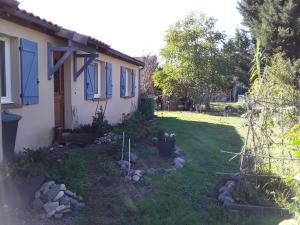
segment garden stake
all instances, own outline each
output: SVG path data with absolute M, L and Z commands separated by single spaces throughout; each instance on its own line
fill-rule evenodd
M 129 163 L 128 170 L 128 176 L 130 173 L 131 164 L 130 159 L 130 151 L 131 153 L 130 146 L 130 138 L 129 141 L 129 150 L 128 163 Z

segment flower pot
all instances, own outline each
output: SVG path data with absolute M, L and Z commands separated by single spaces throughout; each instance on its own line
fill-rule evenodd
M 175 141 L 158 141 L 157 148 L 158 146 L 159 154 L 164 157 L 168 157 L 172 155 L 175 149 Z

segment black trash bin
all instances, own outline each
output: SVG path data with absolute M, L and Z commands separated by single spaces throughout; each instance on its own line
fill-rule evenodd
M 2 132 L 3 152 L 3 161 L 8 162 L 8 161 L 12 161 L 14 157 L 14 152 L 16 137 L 17 132 L 18 124 L 19 121 L 22 117 L 18 115 L 5 112 L 1 113 L 2 119 Z

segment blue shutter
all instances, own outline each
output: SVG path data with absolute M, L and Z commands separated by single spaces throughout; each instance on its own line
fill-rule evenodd
M 21 69 L 21 80 L 22 86 L 21 84 L 22 94 L 21 92 L 22 103 L 25 105 L 29 105 L 38 104 L 39 102 L 39 90 L 38 83 L 39 85 L 38 74 L 38 46 L 36 42 L 33 42 L 25 39 L 21 39 L 20 47 Z
M 131 92 L 133 98 L 135 95 L 135 91 L 136 87 L 135 83 L 137 82 L 135 82 L 136 78 L 135 74 L 135 70 L 132 70 L 132 94 Z
M 93 100 L 94 98 L 94 64 L 92 63 L 88 65 L 85 71 L 85 99 L 88 100 Z
M 110 63 L 106 63 L 106 97 L 107 99 L 111 99 L 112 97 L 112 64 Z
M 125 96 L 126 80 L 126 69 L 122 66 L 121 65 L 120 72 L 120 96 L 123 97 Z

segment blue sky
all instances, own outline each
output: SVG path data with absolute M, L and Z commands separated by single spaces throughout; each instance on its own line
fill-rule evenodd
M 222 31 L 225 31 L 227 35 L 233 35 L 236 28 L 239 27 L 242 19 L 237 9 L 237 0 L 137 0 L 86 0 L 82 1 L 66 0 L 19 0 L 21 8 L 26 10 L 66 28 L 94 37 L 110 45 L 116 49 L 132 56 L 138 56 L 150 53 L 154 54 L 158 54 L 160 49 L 164 46 L 164 38 L 166 30 L 179 19 L 183 19 L 189 12 L 194 11 L 202 12 L 217 19 L 217 28 Z

